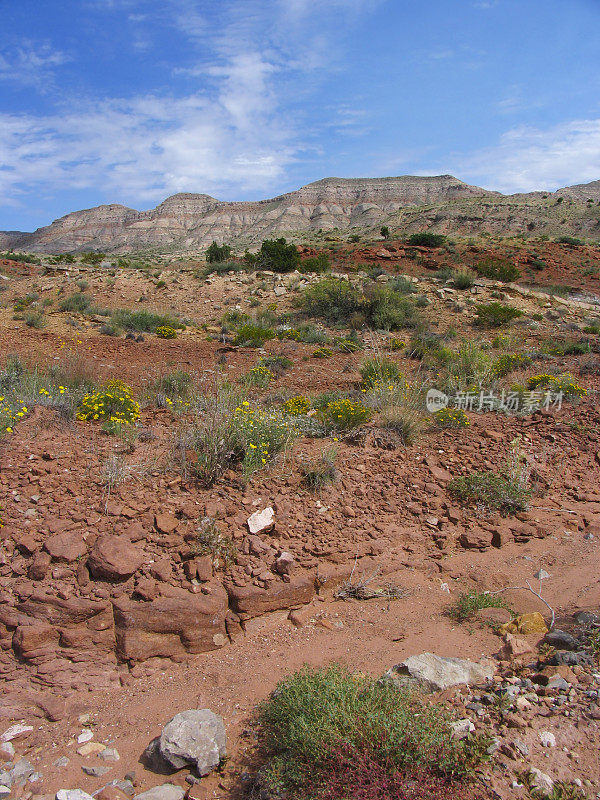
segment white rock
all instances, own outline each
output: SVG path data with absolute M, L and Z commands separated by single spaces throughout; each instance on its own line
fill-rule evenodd
M 21 724 L 15 724 L 7 729 L 0 737 L 1 742 L 9 742 L 13 740 L 26 737 L 34 730 L 33 727 Z
M 556 747 L 556 740 L 555 736 L 552 732 L 546 731 L 540 731 L 539 736 L 542 746 L 547 747 Z
M 93 731 L 89 729 L 83 729 L 83 731 L 78 735 L 77 740 L 77 744 L 81 744 L 85 743 L 89 741 L 93 738 Z
M 475 726 L 469 718 L 458 720 L 450 723 L 450 727 L 452 728 L 452 737 L 458 740 L 464 739 L 467 735 L 475 730 Z
M 532 767 L 529 772 L 531 780 L 530 784 L 532 789 L 535 789 L 542 794 L 548 796 L 552 794 L 554 783 L 551 777 L 536 768 Z
M 62 789 L 57 791 L 56 796 L 56 800 L 93 800 L 92 796 L 86 792 L 80 789 Z
M 486 662 L 477 663 L 464 659 L 448 657 L 443 657 L 430 653 L 423 653 L 408 658 L 404 661 L 388 670 L 385 677 L 398 685 L 406 685 L 412 683 L 418 683 L 431 692 L 440 691 L 453 686 L 479 684 L 491 679 L 496 671 L 492 663 Z
M 268 532 L 272 530 L 274 526 L 274 511 L 272 507 L 268 507 L 263 510 L 254 512 L 248 519 L 247 523 L 250 534 L 255 535 Z

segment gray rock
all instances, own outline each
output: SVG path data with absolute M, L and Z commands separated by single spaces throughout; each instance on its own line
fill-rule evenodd
M 441 657 L 431 653 L 423 653 L 415 656 L 411 656 L 404 661 L 388 670 L 384 678 L 399 686 L 418 684 L 430 692 L 440 691 L 455 685 L 464 685 L 480 684 L 492 679 L 495 671 L 493 665 L 486 663 L 477 663 L 464 659 L 448 657 Z
M 54 766 L 63 768 L 67 766 L 70 762 L 69 758 L 65 756 L 59 758 L 54 762 Z
M 180 769 L 190 764 L 195 764 L 198 774 L 204 776 L 217 767 L 226 754 L 226 734 L 223 719 L 208 709 L 192 709 L 178 714 L 166 725 L 161 734 L 159 745 L 161 755 L 176 769 Z
M 11 772 L 5 770 L 0 772 L 0 786 L 4 786 L 10 788 L 13 783 L 13 778 Z
M 565 679 L 560 676 L 556 675 L 551 677 L 546 686 L 546 690 L 552 690 L 569 691 L 570 686 Z
M 126 778 L 123 780 L 115 780 L 108 784 L 114 786 L 119 789 L 129 797 L 134 797 L 135 791 L 132 781 L 131 781 Z
M 579 643 L 572 635 L 562 630 L 556 629 L 557 630 L 549 631 L 544 637 L 544 642 L 559 650 L 565 650 L 574 651 L 579 648 Z
M 157 737 L 149 743 L 144 752 L 141 760 L 145 767 L 155 773 L 164 775 L 168 775 L 174 773 L 175 769 L 167 759 L 162 754 L 160 748 L 160 737 Z
M 567 650 L 557 650 L 547 659 L 546 663 L 553 666 L 563 665 L 572 666 L 580 665 L 581 666 L 592 664 L 593 660 L 589 655 L 584 652 L 575 652 Z
M 120 756 L 118 752 L 115 748 L 107 748 L 99 753 L 98 754 L 98 758 L 105 761 L 112 762 L 116 762 L 120 760 Z
M 102 777 L 110 771 L 110 767 L 100 766 L 87 766 L 82 766 L 82 771 L 86 774 L 92 777 Z
M 182 800 L 185 794 L 185 790 L 183 788 L 167 783 L 153 788 L 135 796 L 134 800 Z
M 92 796 L 86 792 L 80 789 L 62 789 L 57 791 L 56 796 L 56 800 L 93 800 Z
M 28 779 L 35 773 L 35 769 L 31 763 L 25 759 L 20 759 L 11 770 L 12 780 L 13 778 L 13 784 L 24 786 Z
M 529 771 L 530 781 L 530 787 L 535 790 L 544 795 L 549 796 L 552 794 L 554 783 L 551 777 L 537 769 L 532 767 Z

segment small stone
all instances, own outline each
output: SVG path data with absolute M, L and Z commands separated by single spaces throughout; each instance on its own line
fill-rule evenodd
M 66 756 L 64 756 L 59 758 L 54 762 L 54 766 L 61 768 L 63 768 L 69 765 L 70 761 Z
M 82 766 L 82 771 L 86 774 L 92 777 L 101 777 L 106 774 L 110 771 L 110 767 L 100 766 L 87 766 Z
M 102 751 L 98 753 L 98 757 L 102 760 L 112 762 L 116 762 L 120 760 L 120 756 L 118 752 L 115 748 L 107 748 Z
M 25 738 L 29 736 L 34 731 L 33 727 L 22 724 L 17 724 L 10 727 L 0 736 L 0 740 L 3 742 L 8 742 Z
M 469 718 L 465 718 L 450 723 L 450 727 L 452 728 L 452 738 L 459 740 L 466 738 L 470 732 L 475 731 L 475 726 Z
M 77 737 L 77 744 L 83 744 L 90 741 L 93 737 L 93 731 L 90 729 L 84 729 Z
M 556 746 L 556 740 L 555 736 L 552 732 L 546 731 L 540 731 L 539 736 L 542 746 L 545 747 L 552 748 Z
M 247 520 L 247 524 L 250 535 L 256 535 L 269 532 L 274 528 L 274 511 L 272 507 L 268 507 L 263 510 L 254 512 Z
M 106 746 L 100 743 L 96 742 L 88 742 L 79 748 L 75 751 L 82 756 L 87 756 L 99 753 L 106 749 Z

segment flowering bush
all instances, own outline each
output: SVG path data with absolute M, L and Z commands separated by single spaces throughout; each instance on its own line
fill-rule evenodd
M 79 404 L 76 418 L 83 421 L 100 421 L 115 424 L 132 424 L 140 417 L 140 405 L 131 397 L 132 389 L 122 381 L 117 379 L 109 381 L 104 388 L 96 392 L 85 395 Z
M 311 408 L 311 402 L 306 396 L 300 395 L 288 399 L 283 405 L 283 410 L 285 414 L 292 416 L 298 416 L 307 414 Z
M 173 327 L 166 325 L 161 325 L 156 329 L 156 333 L 157 337 L 164 339 L 174 339 L 177 335 L 177 331 Z
M 347 353 L 353 353 L 361 349 L 361 343 L 352 339 L 347 338 L 339 340 L 335 343 L 337 348 L 340 352 Z
M 469 426 L 470 422 L 467 415 L 464 410 L 453 408 L 443 408 L 433 413 L 433 418 L 437 427 L 444 428 L 461 428 Z
M 511 372 L 515 370 L 531 364 L 531 358 L 527 356 L 519 354 L 504 354 L 494 361 L 491 368 L 491 375 L 494 377 L 502 377 L 507 375 Z
M 245 475 L 249 475 L 264 466 L 286 448 L 296 433 L 295 429 L 286 418 L 279 414 L 258 409 L 253 409 L 248 401 L 244 401 L 234 410 L 231 421 L 234 434 L 233 438 L 242 453 L 242 468 Z
M 332 356 L 334 352 L 330 348 L 326 347 L 321 347 L 316 350 L 312 353 L 312 357 L 317 358 L 328 358 Z
M 15 423 L 24 418 L 29 409 L 22 401 L 10 401 L 4 396 L 0 396 L 0 434 L 5 433 L 12 433 L 14 428 Z
M 575 383 L 573 377 L 568 374 L 554 376 L 547 374 L 538 374 L 530 377 L 527 382 L 527 388 L 531 390 L 540 389 L 544 389 L 556 393 L 562 393 L 563 396 L 570 399 L 581 399 L 587 395 L 587 390 Z
M 319 420 L 326 429 L 343 431 L 353 429 L 367 422 L 371 416 L 371 411 L 360 401 L 355 401 L 348 399 L 341 399 L 330 402 L 323 408 L 318 413 Z
M 274 373 L 265 366 L 259 364 L 257 366 L 250 369 L 248 374 L 244 380 L 248 384 L 259 387 L 266 387 L 275 377 Z
M 233 343 L 236 345 L 252 347 L 262 347 L 266 341 L 275 338 L 275 332 L 270 328 L 252 323 L 246 323 L 239 328 Z
M 360 366 L 360 372 L 362 380 L 362 387 L 367 389 L 371 387 L 378 381 L 389 383 L 397 382 L 402 379 L 402 374 L 398 366 L 395 362 L 385 358 L 379 357 L 366 359 Z

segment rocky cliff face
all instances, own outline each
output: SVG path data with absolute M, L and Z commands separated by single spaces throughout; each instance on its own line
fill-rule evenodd
M 486 230 L 498 233 L 517 233 L 531 222 L 530 215 L 553 216 L 548 210 L 556 203 L 556 195 L 537 193 L 507 197 L 463 182 L 449 175 L 433 177 L 401 177 L 366 179 L 328 178 L 268 200 L 253 202 L 222 202 L 204 194 L 178 194 L 168 198 L 154 209 L 140 212 L 117 204 L 103 205 L 95 208 L 71 213 L 32 233 L 0 232 L 0 246 L 49 253 L 90 250 L 121 252 L 151 248 L 167 251 L 203 250 L 211 241 L 226 242 L 239 249 L 255 245 L 268 236 L 333 229 L 366 231 L 387 223 L 404 226 L 407 213 L 416 225 L 426 221 L 444 232 L 475 233 Z M 590 185 L 569 187 L 556 193 L 569 202 L 589 206 L 588 199 L 600 194 L 600 181 Z M 585 230 L 588 236 L 598 228 L 598 219 L 585 221 L 583 228 L 567 224 L 567 233 Z M 494 220 L 492 225 L 485 223 L 488 216 Z M 462 219 L 468 221 L 465 231 Z

